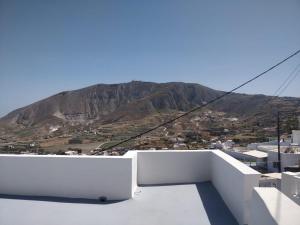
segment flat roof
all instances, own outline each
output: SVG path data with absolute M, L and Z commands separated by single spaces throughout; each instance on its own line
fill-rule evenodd
M 253 150 L 249 151 L 243 152 L 243 154 L 257 158 L 267 158 L 268 156 L 269 155 L 265 152 L 260 151 L 256 150 Z
M 262 174 L 262 176 L 269 177 L 273 179 L 281 179 L 282 178 L 282 174 L 280 173 L 265 173 L 267 174 Z
M 35 224 L 52 225 L 100 225 L 98 224 L 113 225 L 119 224 L 128 225 L 151 225 L 155 224 L 174 225 L 219 225 L 224 224 L 239 225 L 227 207 L 219 194 L 210 182 L 192 184 L 168 185 L 147 186 L 138 187 L 136 191 L 133 199 L 123 201 L 106 203 L 77 201 L 51 199 L 15 196 L 0 196 L 0 225 L 31 225 Z

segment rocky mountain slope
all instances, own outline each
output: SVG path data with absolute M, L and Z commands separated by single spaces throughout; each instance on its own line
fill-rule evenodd
M 24 127 L 41 126 L 44 124 L 74 124 L 100 122 L 111 122 L 123 120 L 130 120 L 139 119 L 151 114 L 159 112 L 178 111 L 185 111 L 209 101 L 224 93 L 198 84 L 173 82 L 169 83 L 158 83 L 133 81 L 128 83 L 114 84 L 100 84 L 73 91 L 65 91 L 14 111 L 0 119 L 1 124 L 7 126 L 20 126 Z M 262 95 L 249 95 L 235 93 L 219 101 L 210 106 L 211 109 L 228 113 L 233 116 L 246 117 L 250 117 L 262 112 L 269 116 L 276 108 L 295 111 L 299 109 L 300 101 L 294 101 L 298 98 L 278 98 Z

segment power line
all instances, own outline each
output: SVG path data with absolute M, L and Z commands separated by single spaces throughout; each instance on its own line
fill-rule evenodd
M 297 73 L 297 69 L 298 70 L 300 66 L 300 62 L 292 71 L 287 77 L 284 81 L 274 93 L 273 96 L 279 97 L 279 96 L 282 92 L 282 88 L 286 85 L 294 74 Z
M 118 146 L 131 140 L 133 140 L 144 135 L 153 131 L 161 127 L 171 123 L 193 112 L 203 108 L 231 94 L 235 91 L 248 84 L 262 76 L 269 72 L 290 59 L 300 53 L 300 50 L 299 50 L 282 60 L 263 72 L 255 76 L 249 80 L 236 87 L 229 91 L 215 98 L 214 99 L 194 108 L 189 111 L 182 114 L 172 119 L 162 123 L 148 130 L 128 138 L 108 147 L 103 149 L 103 151 L 105 151 L 113 148 Z
M 266 99 L 264 104 L 273 100 L 279 97 L 285 90 L 289 85 L 291 80 L 293 80 L 297 77 L 291 77 L 296 73 L 300 72 L 299 70 L 300 68 L 300 63 L 298 64 L 297 64 L 295 68 L 291 71 L 287 77 L 276 90 L 273 95 Z M 265 114 L 260 112 L 252 116 L 254 117 L 261 114 Z M 300 100 L 287 100 L 290 101 L 300 101 Z M 298 75 L 300 74 L 296 74 L 296 76 Z M 285 87 L 283 90 L 284 85 Z M 283 101 L 285 101 L 284 99 Z
M 295 78 L 299 75 L 300 70 L 300 63 L 298 64 L 297 64 L 295 68 L 290 72 L 286 78 L 276 90 L 273 95 L 266 99 L 263 104 L 267 104 L 267 102 L 273 101 L 281 95 Z M 251 116 L 251 117 L 255 117 L 259 115 L 268 115 L 268 113 L 266 112 L 260 112 Z M 291 99 L 286 100 L 284 99 L 280 99 L 283 101 L 289 101 L 287 102 L 295 101 L 299 102 L 300 101 L 299 99 L 295 99 L 291 100 Z M 283 111 L 279 111 L 279 109 L 278 108 L 276 113 L 280 112 L 281 113 Z M 247 118 L 245 118 L 244 121 L 249 119 L 249 117 Z M 273 115 L 273 113 L 275 112 L 271 111 L 271 115 Z M 271 104 L 271 109 L 273 108 Z
M 298 70 L 294 75 L 288 82 L 285 86 L 278 94 L 279 97 L 289 86 L 292 82 L 293 81 L 294 81 L 296 77 L 300 74 L 300 70 Z

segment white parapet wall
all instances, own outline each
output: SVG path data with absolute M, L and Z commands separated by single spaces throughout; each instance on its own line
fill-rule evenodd
M 229 208 L 240 224 L 247 224 L 249 220 L 249 204 L 252 194 L 253 187 L 257 187 L 259 183 L 260 174 L 256 171 L 221 151 L 211 151 L 211 180 L 213 184 L 218 191 Z
M 119 200 L 131 198 L 134 187 L 132 182 L 133 178 L 132 168 L 133 162 L 133 157 L 111 157 L 95 156 L 91 157 L 85 156 L 58 156 L 6 155 L 0 155 L 0 194 L 15 195 L 44 196 L 75 198 L 97 199 L 103 195 L 109 200 Z
M 300 213 L 300 206 L 299 206 L 285 195 L 277 189 L 269 187 L 270 188 L 254 188 L 251 203 L 251 207 L 250 212 L 251 212 L 249 225 L 299 225 L 300 223 L 299 217 Z
M 132 168 L 131 175 L 132 173 L 131 177 L 133 178 L 131 178 L 132 186 L 131 184 L 132 190 L 131 189 L 132 197 L 134 196 L 134 193 L 138 185 L 137 184 L 137 151 L 129 151 L 123 156 L 125 157 L 132 158 Z
M 119 200 L 128 199 L 134 196 L 134 191 L 138 185 L 148 185 L 194 183 L 206 181 L 211 181 L 223 199 L 226 204 L 240 224 L 248 224 L 249 201 L 251 198 L 253 187 L 258 186 L 260 174 L 254 170 L 226 154 L 218 150 L 169 150 L 165 151 L 129 151 L 123 156 L 43 156 L 21 155 L 0 155 L 0 194 L 16 195 L 47 196 L 75 198 L 97 199 L 103 195 L 109 200 Z
M 138 184 L 141 185 L 164 184 L 192 183 L 206 181 L 210 181 L 210 161 L 211 151 L 207 150 L 194 151 L 182 150 L 172 151 L 138 151 Z
M 299 205 L 300 205 L 300 173 L 287 172 L 283 172 L 285 173 L 282 173 L 281 190 L 283 193 Z
M 259 184 L 260 173 L 256 171 L 228 155 L 218 150 L 203 150 L 197 151 L 180 150 L 176 151 L 138 151 L 138 185 L 165 184 L 190 183 L 208 181 L 212 181 L 215 187 L 218 191 L 229 208 L 240 224 L 247 224 L 249 219 L 249 204 L 252 194 L 252 189 Z

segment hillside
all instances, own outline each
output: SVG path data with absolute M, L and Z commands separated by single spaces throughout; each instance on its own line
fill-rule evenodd
M 222 93 L 197 84 L 171 83 L 159 84 L 147 82 L 130 82 L 130 83 L 106 85 L 107 84 L 100 84 L 77 90 L 63 92 L 20 109 L 15 110 L 0 120 L 12 124 L 22 124 L 28 126 L 40 123 L 50 119 L 56 119 L 64 121 L 71 121 L 82 122 L 90 120 L 102 120 L 108 118 L 114 118 L 117 114 L 120 120 L 121 116 L 129 119 L 147 115 L 160 110 L 176 110 L 185 111 L 196 105 L 200 104 L 204 101 L 208 101 Z
M 52 126 L 62 124 L 68 125 L 89 124 L 96 122 L 103 123 L 108 123 L 120 121 L 127 121 L 139 119 L 155 113 L 162 112 L 166 113 L 171 112 L 186 111 L 205 102 L 209 101 L 224 93 L 198 84 L 173 82 L 169 83 L 158 83 L 134 81 L 128 83 L 114 84 L 100 84 L 73 91 L 65 91 L 14 111 L 0 119 L 1 126 L 29 128 L 27 127 L 35 127 Z M 296 98 L 275 98 L 263 95 L 248 95 L 235 93 L 221 100 L 209 107 L 210 109 L 224 112 L 232 116 L 236 116 L 245 118 L 250 117 L 259 113 L 263 113 L 270 116 L 275 109 L 299 110 L 299 101 L 290 101 Z M 264 122 L 268 123 L 268 119 Z

